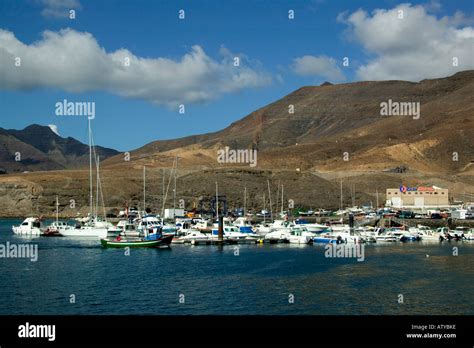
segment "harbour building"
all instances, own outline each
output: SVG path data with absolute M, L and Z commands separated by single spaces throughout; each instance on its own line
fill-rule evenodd
M 398 188 L 388 188 L 386 191 L 386 206 L 390 206 L 396 208 L 436 208 L 449 207 L 449 190 L 433 186 L 420 186 L 414 187 L 402 185 Z

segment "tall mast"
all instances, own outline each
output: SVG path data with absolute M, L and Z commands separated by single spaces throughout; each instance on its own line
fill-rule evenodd
M 269 194 L 270 212 L 271 214 L 271 220 L 273 220 L 272 204 L 271 195 L 269 180 L 267 179 L 268 190 Z
M 88 118 L 88 123 L 89 143 L 89 157 L 90 171 L 89 175 L 90 183 L 90 218 L 92 218 L 93 212 L 93 197 L 92 190 L 93 192 L 92 181 L 92 144 L 91 125 L 91 120 L 92 119 Z
M 245 218 L 246 215 L 246 202 L 247 190 L 245 185 L 244 190 L 244 209 L 243 214 Z
M 143 200 L 144 207 L 143 205 L 144 211 L 144 216 L 146 213 L 146 168 L 147 167 L 143 166 L 143 196 L 144 202 Z
M 218 192 L 218 184 L 219 183 L 215 182 L 216 186 L 216 217 L 218 221 L 219 219 L 219 209 Z
M 265 224 L 266 216 L 266 205 L 265 192 L 263 195 L 263 208 L 264 222 Z
M 281 212 L 283 215 L 283 205 L 284 193 L 283 195 L 284 189 L 283 185 L 282 183 L 281 190 L 281 196 L 282 194 L 281 199 Z
M 176 156 L 176 166 L 174 174 L 174 182 L 173 199 L 173 217 L 175 217 L 176 213 L 176 187 L 177 178 L 178 162 L 178 156 Z
M 352 197 L 352 206 L 355 207 L 355 183 L 353 184 Z
M 376 187 L 376 209 L 378 209 L 379 205 L 378 193 L 378 189 Z
M 280 180 L 278 181 L 277 190 L 276 204 L 275 207 L 276 205 L 276 210 L 275 212 L 277 213 L 279 205 L 280 189 Z
M 59 205 L 58 196 L 56 196 L 56 220 L 57 226 L 58 228 L 59 210 Z
M 164 213 L 165 206 L 164 208 L 165 202 L 165 169 L 162 169 L 162 194 L 163 192 L 162 199 L 162 216 Z
M 343 196 L 342 183 L 342 179 L 341 177 L 340 184 L 340 209 L 342 212 L 343 208 Z
M 98 216 L 99 202 L 99 156 L 97 156 L 96 167 L 96 197 L 95 208 L 95 212 L 94 216 L 96 217 Z

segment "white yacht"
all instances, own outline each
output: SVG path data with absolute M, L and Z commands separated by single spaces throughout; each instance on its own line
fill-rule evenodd
M 203 233 L 198 230 L 190 230 L 192 229 L 185 231 L 184 235 L 182 235 L 178 237 L 173 238 L 173 243 L 189 243 L 193 244 L 197 242 L 203 242 L 210 241 L 210 239 L 209 235 Z
M 418 225 L 416 228 L 412 227 L 408 230 L 411 234 L 415 234 L 419 236 L 420 236 L 421 240 L 426 241 L 434 241 L 439 242 L 441 233 L 433 231 L 431 228 L 427 227 L 429 226 Z
M 320 233 L 325 231 L 329 229 L 329 226 L 321 224 L 315 223 L 309 223 L 303 220 L 301 221 L 296 221 L 296 225 L 299 226 L 306 228 L 309 232 L 316 233 Z
M 127 220 L 121 220 L 117 223 L 117 227 L 121 230 L 120 234 L 121 236 L 130 237 L 139 237 L 141 233 L 137 230 L 137 226 L 133 223 L 132 223 Z
M 373 227 L 359 227 L 355 229 L 355 233 L 359 235 L 367 242 L 376 242 L 378 234 Z
M 223 226 L 223 236 L 225 239 L 250 240 L 254 240 L 258 239 L 253 236 L 249 235 L 249 233 L 244 233 L 240 232 L 238 227 L 232 226 Z M 217 239 L 218 237 L 218 229 L 213 229 L 212 232 L 211 238 L 213 239 Z
M 101 238 L 99 239 L 107 238 L 108 233 L 107 228 L 103 228 L 87 225 L 77 226 L 74 228 L 70 228 L 70 226 L 66 227 L 59 228 L 58 231 L 62 236 L 67 237 L 76 237 L 97 238 Z
M 33 217 L 28 217 L 18 226 L 12 226 L 12 229 L 15 234 L 24 235 L 41 235 L 42 233 L 41 228 L 42 230 L 42 225 L 41 221 L 37 218 Z
M 295 227 L 293 228 L 292 228 L 288 237 L 288 242 L 292 244 L 311 244 L 313 243 L 313 239 L 315 235 L 307 230 L 305 227 Z
M 262 223 L 257 225 L 256 225 L 254 229 L 255 233 L 259 236 L 262 237 L 271 232 L 272 232 L 272 228 L 271 224 L 267 223 Z

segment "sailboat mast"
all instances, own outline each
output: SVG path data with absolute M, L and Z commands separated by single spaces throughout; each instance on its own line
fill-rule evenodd
M 283 206 L 284 192 L 283 194 L 284 190 L 283 184 L 282 183 L 281 190 L 281 195 L 282 193 L 281 200 L 281 212 L 283 215 Z
M 270 206 L 271 220 L 273 220 L 272 202 L 271 197 L 271 193 L 269 181 L 267 178 L 268 191 L 269 193 L 269 202 Z
M 243 214 L 245 218 L 246 215 L 246 202 L 247 190 L 245 185 L 244 190 L 244 209 Z
M 280 193 L 280 179 L 277 186 L 277 192 L 276 203 L 275 207 L 276 205 L 276 213 L 277 213 L 279 205 Z
M 165 206 L 164 208 L 165 202 L 165 172 L 166 174 L 165 169 L 162 169 L 162 194 L 163 192 L 162 199 L 162 215 L 163 217 Z
M 59 205 L 58 196 L 56 196 L 56 221 L 58 227 L 59 213 Z
M 143 210 L 145 215 L 146 213 L 146 168 L 147 167 L 143 166 L 143 200 L 144 198 L 143 205 L 144 203 Z
M 91 125 L 91 120 L 92 119 L 88 118 L 88 123 L 89 143 L 89 160 L 90 168 L 89 172 L 90 186 L 90 195 L 89 193 L 90 199 L 90 218 L 92 218 L 93 212 L 93 193 L 92 178 L 92 144 Z
M 176 166 L 174 174 L 174 182 L 173 199 L 173 217 L 175 217 L 176 213 L 176 199 L 177 179 L 178 161 L 178 156 L 176 156 Z
M 266 205 L 265 192 L 263 195 L 263 208 L 264 222 L 265 224 L 266 216 Z
M 218 222 L 219 220 L 219 209 L 218 192 L 218 184 L 216 181 L 215 185 L 216 183 L 216 216 Z
M 343 208 L 343 196 L 342 183 L 342 179 L 341 177 L 340 184 L 340 209 L 342 212 Z
M 96 194 L 95 211 L 94 216 L 96 217 L 98 216 L 99 202 L 99 156 L 97 156 L 96 167 Z

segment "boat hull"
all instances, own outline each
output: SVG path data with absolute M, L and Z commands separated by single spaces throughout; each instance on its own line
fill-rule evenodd
M 158 248 L 168 246 L 170 245 L 173 238 L 173 236 L 167 236 L 160 239 L 154 240 L 149 240 L 127 241 L 120 241 L 105 239 L 101 239 L 101 243 L 103 247 L 108 248 Z
M 86 228 L 76 229 L 70 228 L 72 229 L 59 229 L 59 232 L 65 237 L 72 237 L 77 238 L 75 237 L 97 238 L 106 238 L 108 233 L 106 228 Z

